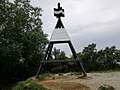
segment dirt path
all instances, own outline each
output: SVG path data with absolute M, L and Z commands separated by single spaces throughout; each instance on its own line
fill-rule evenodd
M 60 83 L 58 79 L 57 82 L 54 82 L 53 80 L 49 81 L 45 81 L 40 83 L 41 84 L 48 88 L 52 89 L 53 90 L 90 90 L 90 88 L 86 86 L 79 84 L 81 83 L 67 82 L 63 82 L 61 81 Z
M 46 87 L 53 90 L 97 90 L 98 88 L 99 87 L 104 84 L 108 84 L 114 87 L 115 89 L 116 90 L 120 90 L 120 72 L 113 72 L 111 73 L 88 73 L 88 77 L 84 78 L 82 78 L 79 76 L 74 76 L 76 75 L 70 76 L 65 75 L 63 76 L 57 76 L 57 75 L 53 77 L 53 76 L 43 81 L 38 81 L 37 83 L 41 84 Z

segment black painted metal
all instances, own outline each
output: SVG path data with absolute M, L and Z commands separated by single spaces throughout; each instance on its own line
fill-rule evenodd
M 53 46 L 53 43 L 50 42 L 50 46 L 47 58 L 45 59 L 48 60 L 49 60 L 49 56 L 50 57 Z
M 48 60 L 46 61 L 41 61 L 41 63 L 58 63 L 61 62 L 59 63 L 66 62 L 80 62 L 80 60 Z
M 58 63 L 62 62 L 60 63 L 65 62 L 76 62 L 76 63 L 80 68 L 80 72 L 81 70 L 85 77 L 87 75 L 82 65 L 80 60 L 77 59 L 76 51 L 75 50 L 71 42 L 72 41 L 61 41 L 63 42 L 59 41 L 61 42 L 57 41 L 55 42 L 50 42 L 47 48 L 45 55 L 40 63 L 40 65 L 38 71 L 36 75 L 37 76 L 38 76 L 40 72 L 41 75 L 42 66 L 46 63 Z M 60 43 L 68 43 L 72 52 L 73 56 L 75 60 L 48 60 L 49 58 L 54 44 L 59 44 Z
M 76 52 L 70 40 L 68 43 L 70 47 L 74 58 L 76 59 L 77 57 Z
M 67 41 L 50 41 L 51 43 L 56 44 L 67 43 L 72 41 L 69 40 Z
M 62 6 L 61 8 L 60 3 L 58 3 L 58 8 L 54 8 L 54 16 L 58 18 L 63 17 L 65 17 L 64 13 L 64 9 L 62 9 Z M 56 12 L 58 13 L 55 13 Z
M 44 56 L 42 60 L 42 61 L 46 61 L 46 58 L 49 51 L 49 49 L 51 45 L 50 43 L 49 43 Z M 40 65 L 37 72 L 36 76 L 40 75 L 38 74 L 40 73 L 41 75 L 41 70 L 43 65 L 45 64 L 43 63 L 44 64 L 40 64 Z M 41 62 L 40 61 L 40 63 L 41 63 Z
M 57 23 L 55 27 L 56 29 L 59 28 L 64 28 L 64 26 L 61 20 L 61 18 L 58 18 L 58 19 Z
M 75 50 L 70 40 L 68 43 L 70 47 L 74 58 L 77 59 L 76 51 Z M 76 64 L 80 67 L 80 70 L 78 71 L 82 71 L 85 77 L 86 76 L 87 76 L 84 68 L 83 67 L 83 66 L 80 61 L 78 63 L 76 60 Z
M 87 76 L 86 72 L 81 62 L 76 62 L 79 66 L 84 76 Z
M 54 16 L 58 18 L 58 19 L 57 23 L 55 27 L 56 29 L 59 28 L 64 28 L 64 26 L 61 20 L 61 16 L 62 17 L 66 16 L 64 14 L 64 8 L 63 10 L 61 6 L 60 8 L 60 3 L 58 3 L 58 8 L 54 8 L 54 12 L 58 12 L 53 14 L 55 15 Z
M 79 62 L 81 61 L 77 59 L 76 51 L 75 50 L 70 40 L 67 41 L 50 41 L 50 43 L 49 43 L 44 56 L 41 62 L 40 61 L 40 65 L 36 75 L 37 76 L 38 76 L 40 72 L 41 75 L 41 72 L 42 68 L 45 63 L 52 63 L 67 62 L 76 62 L 79 67 L 80 67 L 80 72 L 81 70 L 85 77 L 87 75 L 83 67 L 81 62 Z M 54 44 L 60 44 L 61 43 L 68 43 L 71 50 L 74 58 L 76 60 L 49 60 L 49 58 L 51 54 L 52 49 Z M 58 19 L 58 21 L 55 28 L 64 28 L 63 23 L 62 25 L 61 17 L 64 17 L 64 8 L 63 10 L 61 6 L 60 8 L 60 3 L 58 3 L 58 8 L 56 8 L 58 9 L 54 8 L 54 11 L 58 13 L 54 13 L 54 17 L 55 15 Z

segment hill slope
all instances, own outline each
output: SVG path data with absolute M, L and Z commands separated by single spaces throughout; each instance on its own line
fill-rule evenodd
M 57 75 L 53 75 L 48 77 L 44 80 L 40 81 L 38 80 L 35 82 L 44 86 L 53 90 L 96 90 L 101 86 L 104 84 L 110 85 L 114 87 L 115 89 L 116 90 L 120 90 L 120 72 L 110 72 L 108 73 L 88 73 L 88 76 L 84 78 L 80 78 L 82 77 L 78 75 L 72 75 L 70 76 L 69 74 L 65 74 L 62 76 Z

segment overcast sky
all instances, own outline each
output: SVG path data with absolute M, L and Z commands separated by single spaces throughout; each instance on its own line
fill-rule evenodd
M 49 39 L 51 35 L 57 21 L 57 20 L 54 16 L 53 8 L 57 7 L 57 2 L 60 2 L 62 7 L 65 9 L 65 17 L 62 18 L 62 21 L 69 35 L 74 46 L 76 51 L 78 52 L 83 50 L 83 48 L 89 44 L 93 43 L 97 44 L 97 49 L 99 50 L 106 47 L 106 46 L 110 46 L 108 47 L 115 45 L 119 50 L 120 46 L 120 5 L 120 0 L 31 0 L 31 4 L 34 6 L 36 6 L 40 7 L 44 10 L 42 13 L 43 28 L 44 32 L 48 34 L 50 36 L 48 37 Z M 66 45 L 62 45 L 56 46 L 59 48 L 66 51 L 68 54 L 68 49 L 69 51 L 67 44 Z
M 43 31 L 49 35 L 48 39 L 49 38 L 50 40 L 50 37 L 57 21 L 58 20 L 54 17 L 54 13 L 53 8 L 57 7 L 57 3 L 60 2 L 64 10 L 65 8 L 65 17 L 61 19 L 69 35 L 74 46 L 76 51 L 79 52 L 83 50 L 83 48 L 92 43 L 98 44 L 97 45 L 97 49 L 99 50 L 106 47 L 106 46 L 110 46 L 108 47 L 115 45 L 119 50 L 120 48 L 120 7 L 120 0 L 31 0 L 31 4 L 34 6 L 41 7 L 44 11 L 42 12 L 43 30 Z M 59 48 L 64 51 L 68 54 L 72 54 L 70 53 L 69 52 L 69 48 L 66 43 L 62 45 L 57 45 L 57 48 Z

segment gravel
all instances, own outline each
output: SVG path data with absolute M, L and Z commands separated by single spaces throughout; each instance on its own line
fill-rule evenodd
M 82 84 L 87 86 L 91 88 L 91 90 L 96 90 L 101 86 L 104 84 L 107 84 L 112 86 L 116 89 L 114 90 L 120 90 L 120 72 L 113 72 L 109 73 L 88 73 L 88 77 L 85 79 L 79 80 L 81 81 L 77 80 L 74 82 L 80 82 Z

